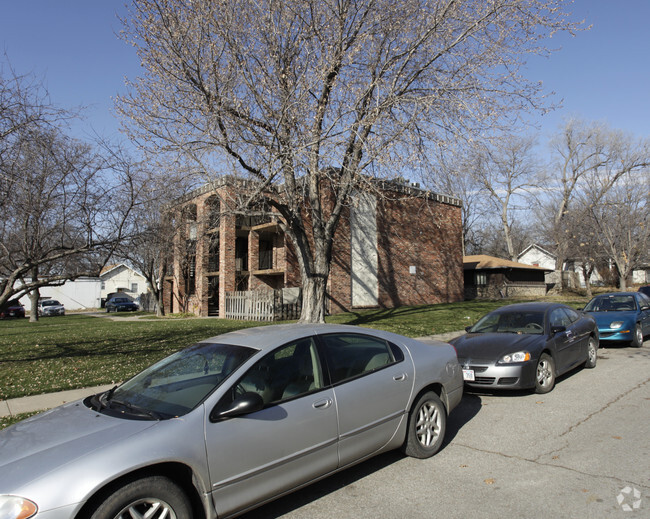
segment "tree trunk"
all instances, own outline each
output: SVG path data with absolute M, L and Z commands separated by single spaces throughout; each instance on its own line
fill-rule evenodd
M 590 284 L 590 279 L 594 269 L 592 265 L 588 267 L 586 263 L 583 263 L 582 269 L 583 277 L 585 283 L 586 293 L 587 297 L 592 298 L 593 296 Z
M 306 323 L 325 323 L 327 275 L 312 275 L 310 277 L 303 275 L 302 298 L 302 307 L 299 322 Z
M 31 303 L 31 309 L 29 321 L 32 322 L 38 322 L 39 317 L 38 314 L 38 303 L 40 296 L 40 292 L 38 288 L 29 293 L 30 305 Z
M 156 314 L 158 317 L 162 317 L 165 315 L 164 306 L 163 292 L 162 288 L 157 290 L 156 289 L 157 303 Z

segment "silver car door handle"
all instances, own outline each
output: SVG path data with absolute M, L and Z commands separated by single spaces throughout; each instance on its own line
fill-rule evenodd
M 400 373 L 402 374 L 395 375 L 393 376 L 393 380 L 398 381 L 402 381 L 406 379 L 407 377 L 406 373 Z
M 330 399 L 325 399 L 327 400 L 318 401 L 313 404 L 314 409 L 326 409 L 330 407 L 332 404 L 334 402 Z

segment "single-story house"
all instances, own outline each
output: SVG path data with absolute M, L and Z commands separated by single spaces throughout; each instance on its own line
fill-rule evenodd
M 547 288 L 545 280 L 545 274 L 553 269 L 534 266 L 486 255 L 472 255 L 463 257 L 464 278 L 466 299 L 497 299 L 509 297 L 542 297 L 546 294 Z
M 104 266 L 100 273 L 102 308 L 107 299 L 113 294 L 118 293 L 125 295 L 135 301 L 139 301 L 150 291 L 146 280 L 143 275 L 125 264 L 121 263 Z
M 556 270 L 557 256 L 551 252 L 537 244 L 531 244 L 519 254 L 517 258 L 518 262 L 529 265 L 541 267 L 549 269 L 545 277 L 547 285 L 558 285 L 560 281 L 560 274 L 565 278 L 565 286 L 574 288 L 585 287 L 585 282 L 582 270 L 582 261 L 570 258 L 566 260 L 562 266 L 562 272 Z M 591 278 L 591 284 L 602 284 L 603 279 L 597 269 L 594 269 Z

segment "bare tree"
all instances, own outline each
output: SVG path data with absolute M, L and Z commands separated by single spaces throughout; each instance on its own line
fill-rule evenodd
M 488 219 L 489 209 L 485 203 L 485 195 L 480 184 L 471 173 L 473 168 L 471 162 L 472 154 L 467 152 L 467 147 L 453 143 L 444 147 L 440 146 L 436 155 L 432 157 L 423 157 L 423 162 L 428 165 L 433 160 L 431 167 L 426 167 L 421 176 L 435 191 L 451 195 L 462 201 L 463 249 L 463 254 L 474 254 L 483 249 L 484 240 L 482 231 L 485 223 Z
M 128 230 L 128 237 L 120 242 L 114 255 L 125 260 L 139 271 L 144 276 L 156 302 L 156 313 L 160 316 L 164 315 L 163 292 L 164 280 L 170 272 L 175 245 L 174 235 L 181 230 L 184 223 L 174 218 L 173 205 L 186 193 L 190 190 L 192 177 L 176 166 L 157 162 L 151 159 L 138 163 L 129 158 L 129 162 L 138 173 L 133 172 L 141 191 L 133 208 Z M 160 171 L 166 171 L 165 176 L 159 175 Z M 187 253 L 180 256 L 186 257 Z
M 626 290 L 628 281 L 634 268 L 641 266 L 650 245 L 650 169 L 626 173 L 613 184 L 611 178 L 605 175 L 595 177 L 591 183 L 589 207 L 604 249 L 616 266 L 619 276 L 619 288 Z
M 514 232 L 515 225 L 521 227 L 520 221 L 525 220 L 529 205 L 524 201 L 529 192 L 538 186 L 539 168 L 534 153 L 535 140 L 531 137 L 519 137 L 512 135 L 502 135 L 491 144 L 474 147 L 471 173 L 482 188 L 482 192 L 486 194 L 500 223 L 501 232 L 509 260 L 516 261 L 519 248 L 515 247 Z
M 283 227 L 297 254 L 303 285 L 302 321 L 323 321 L 333 239 L 341 216 L 353 190 L 364 187 L 371 165 L 374 176 L 410 169 L 421 150 L 452 135 L 467 135 L 494 125 L 520 110 L 542 108 L 541 85 L 528 82 L 517 73 L 525 53 L 548 54 L 542 40 L 557 31 L 576 29 L 568 20 L 561 0 L 475 0 L 460 2 L 453 0 L 411 1 L 290 0 L 285 2 L 229 2 L 165 0 L 134 0 L 125 32 L 138 51 L 146 73 L 119 104 L 135 140 L 158 151 L 175 152 L 197 162 L 202 170 L 214 176 L 228 167 L 258 181 L 258 189 L 244 201 L 250 203 L 270 190 L 276 193 L 267 200 L 284 217 Z
M 68 137 L 65 133 L 65 120 L 72 115 L 50 106 L 44 93 L 38 84 L 29 83 L 29 78 L 10 75 L 0 78 L 0 198 L 0 304 L 29 293 L 35 309 L 40 287 L 54 285 L 86 275 L 97 275 L 120 238 L 137 194 L 137 188 L 127 172 L 115 167 L 92 146 Z M 30 318 L 38 319 L 35 310 Z
M 571 228 L 584 212 L 584 192 L 590 178 L 601 178 L 600 182 L 594 185 L 589 198 L 591 203 L 597 202 L 622 176 L 645 167 L 650 163 L 650 148 L 648 142 L 635 139 L 625 133 L 614 130 L 603 124 L 573 119 L 567 121 L 562 131 L 550 142 L 554 159 L 545 182 L 549 189 L 545 192 L 541 204 L 540 224 L 546 228 L 548 237 L 555 245 L 557 260 L 556 269 L 561 270 L 567 257 L 573 235 Z

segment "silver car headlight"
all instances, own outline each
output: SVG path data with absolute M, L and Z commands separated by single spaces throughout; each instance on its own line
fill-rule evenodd
M 531 357 L 530 353 L 526 351 L 520 351 L 513 353 L 507 354 L 501 357 L 498 362 L 500 364 L 521 363 L 520 362 L 530 361 Z
M 18 496 L 6 495 L 0 495 L 0 519 L 27 519 L 35 515 L 38 509 L 37 505 L 27 499 Z
M 622 322 L 624 321 L 615 321 L 610 324 L 610 328 L 613 329 L 618 329 L 622 327 L 624 323 Z

